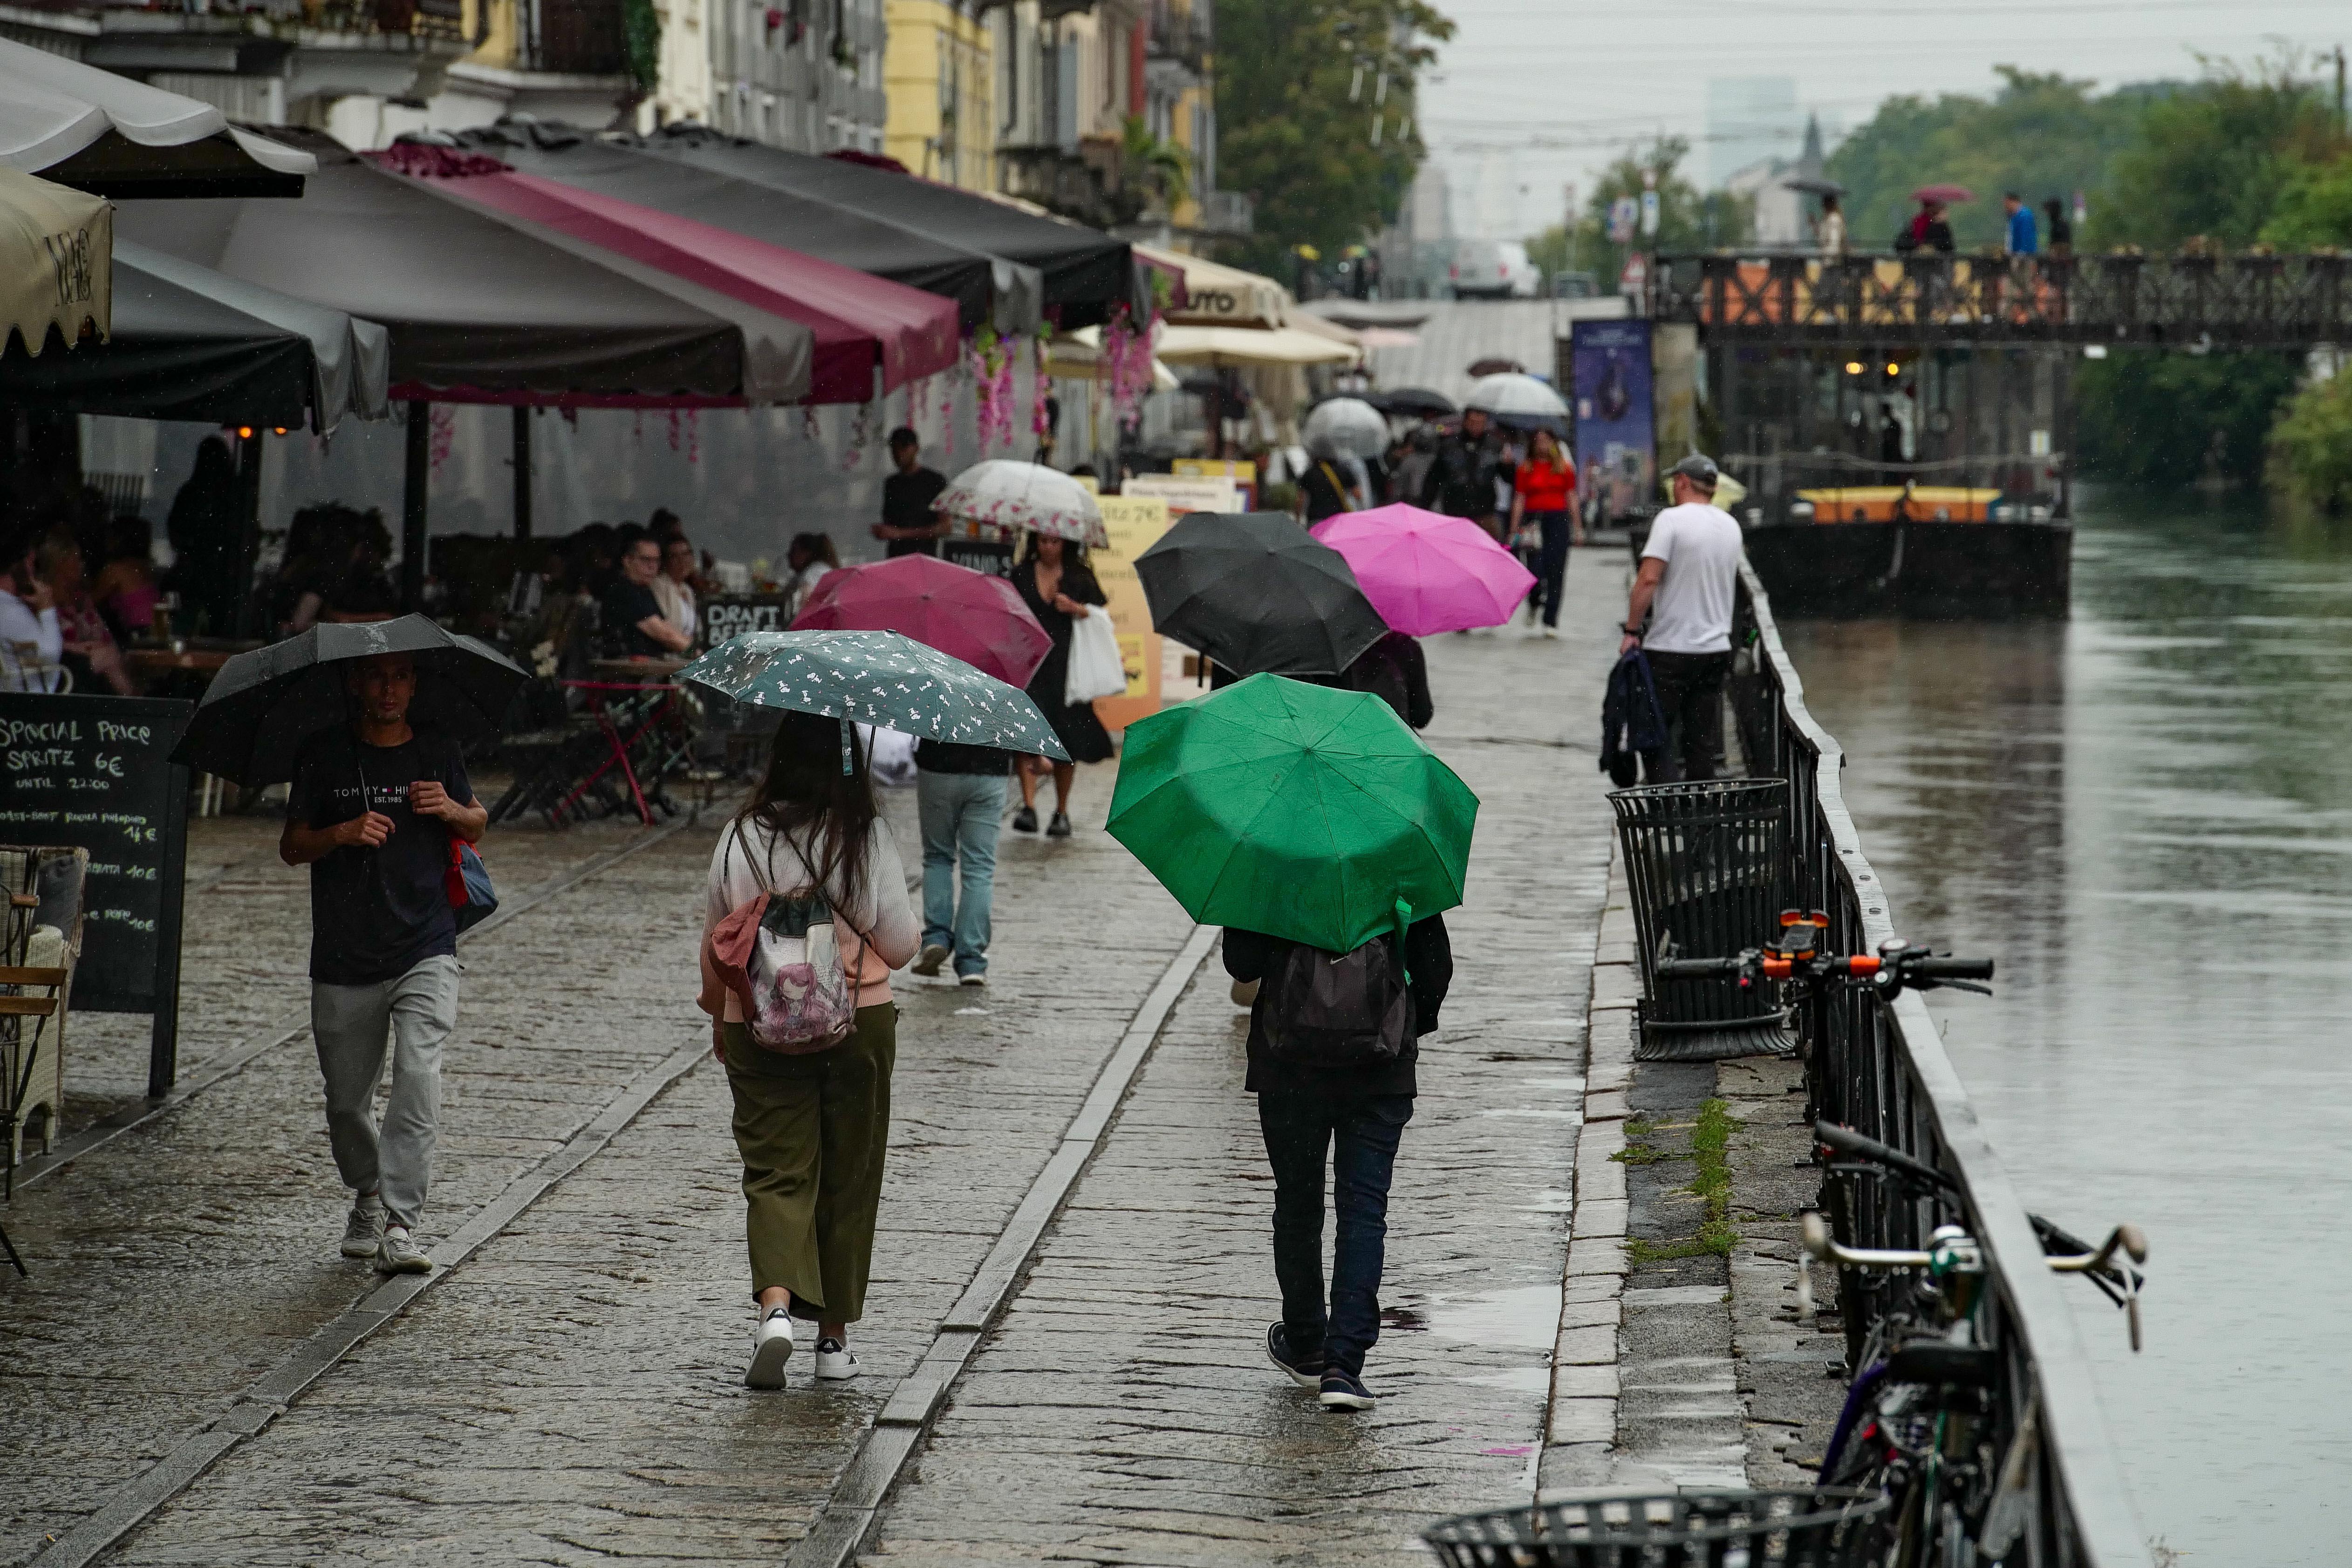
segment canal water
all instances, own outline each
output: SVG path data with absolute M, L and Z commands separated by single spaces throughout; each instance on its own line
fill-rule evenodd
M 2085 1286 L 2070 1290 L 2126 1479 L 2149 1536 L 2178 1552 L 2183 1565 L 2344 1563 L 2352 1534 L 2352 1395 L 2348 1395 L 2347 1162 L 2352 1150 L 2352 527 L 2288 522 L 2253 509 L 2107 493 L 2086 498 L 2074 550 L 2074 617 L 2062 626 L 1801 623 L 1783 628 L 1814 713 L 1849 751 L 1845 795 L 1908 937 L 2000 961 L 1996 998 L 1931 999 L 1958 1066 L 2027 1203 L 2094 1238 L 2118 1218 L 2139 1222 L 2152 1243 L 2146 1353 L 2129 1353 L 2122 1317 Z

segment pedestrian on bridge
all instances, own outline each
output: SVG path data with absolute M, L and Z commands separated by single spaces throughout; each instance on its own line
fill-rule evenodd
M 329 1140 L 342 1182 L 355 1193 L 340 1250 L 386 1273 L 426 1273 L 433 1263 L 414 1239 L 426 1197 L 438 1131 L 440 1051 L 455 1026 L 458 997 L 457 921 L 447 893 L 453 840 L 479 843 L 488 814 L 474 796 L 456 740 L 436 729 L 412 729 L 408 712 L 418 685 L 415 659 L 405 652 L 349 660 L 341 676 L 352 721 L 322 731 L 304 745 L 294 764 L 280 854 L 286 864 L 311 868 L 311 1031 L 324 1082 Z M 389 1045 L 393 1084 L 380 1129 L 372 1110 Z
M 715 1050 L 724 1063 L 734 1103 L 732 1128 L 742 1162 L 749 1253 L 758 1315 L 748 1385 L 780 1388 L 796 1342 L 795 1320 L 816 1326 L 814 1376 L 831 1382 L 856 1377 L 861 1368 L 847 1343 L 848 1325 L 863 1317 L 887 1140 L 897 1016 L 889 973 L 916 955 L 919 932 L 895 838 L 876 807 L 866 751 L 835 717 L 787 710 L 776 731 L 765 773 L 748 801 L 720 834 L 709 872 L 699 1005 L 712 1018 Z M 838 935 L 841 965 L 855 991 L 855 1018 L 846 1038 L 815 1048 L 784 1051 L 761 1046 L 745 1023 L 741 995 L 719 982 L 708 937 L 721 920 L 762 895 L 800 900 L 819 897 L 845 931 Z
M 1735 587 L 1742 547 L 1739 526 L 1730 514 L 1711 504 L 1719 473 L 1712 458 L 1693 453 L 1670 469 L 1675 503 L 1654 519 L 1630 595 L 1620 656 L 1639 647 L 1646 656 L 1669 740 L 1664 753 L 1668 780 L 1707 780 L 1717 776 L 1722 751 L 1721 711 L 1724 683 L 1729 668 Z

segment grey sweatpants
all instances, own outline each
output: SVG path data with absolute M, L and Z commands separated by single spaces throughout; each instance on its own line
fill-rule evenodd
M 312 1031 L 324 1082 L 328 1131 L 332 1152 L 343 1184 L 358 1192 L 380 1191 L 389 1223 L 415 1228 L 426 1194 L 437 1132 L 441 1048 L 456 1023 L 459 969 L 455 956 L 427 957 L 393 980 L 362 987 L 313 983 L 311 1005 Z M 394 1078 L 380 1133 L 373 1117 L 373 1100 L 390 1044 Z

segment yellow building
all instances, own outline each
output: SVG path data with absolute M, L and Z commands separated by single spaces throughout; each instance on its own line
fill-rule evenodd
M 996 122 L 992 89 L 994 64 L 988 24 L 957 0 L 886 0 L 887 35 L 884 71 L 887 107 L 883 150 L 918 174 L 971 190 L 992 190 Z

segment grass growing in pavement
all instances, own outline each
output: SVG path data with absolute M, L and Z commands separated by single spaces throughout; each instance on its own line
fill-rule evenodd
M 1634 1267 L 1708 1255 L 1727 1257 L 1738 1237 L 1728 1221 L 1730 1184 L 1726 1152 L 1730 1134 L 1738 1124 L 1723 1099 L 1709 1099 L 1702 1103 L 1692 1133 L 1692 1158 L 1696 1168 L 1694 1179 L 1685 1189 L 1702 1199 L 1706 1217 L 1699 1231 L 1694 1236 L 1665 1243 L 1652 1243 L 1638 1237 L 1628 1237 L 1629 1262 Z M 1627 1160 L 1629 1163 L 1650 1163 L 1665 1157 L 1645 1144 L 1651 1157 Z

